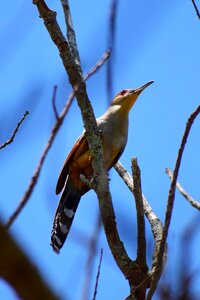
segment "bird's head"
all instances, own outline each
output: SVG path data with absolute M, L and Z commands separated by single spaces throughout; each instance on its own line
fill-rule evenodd
M 135 89 L 128 89 L 120 91 L 115 97 L 111 103 L 111 106 L 118 105 L 125 109 L 125 110 L 129 111 L 134 104 L 136 102 L 137 98 L 142 91 L 154 82 L 155 81 L 150 81 L 140 87 Z

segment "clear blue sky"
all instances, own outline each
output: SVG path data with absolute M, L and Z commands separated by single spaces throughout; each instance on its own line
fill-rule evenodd
M 113 95 L 122 89 L 137 87 L 150 80 L 156 80 L 140 97 L 131 112 L 128 144 L 121 160 L 130 173 L 131 157 L 137 157 L 141 168 L 143 192 L 159 218 L 163 221 L 169 185 L 169 180 L 165 173 L 165 168 L 169 167 L 173 169 L 178 149 L 188 116 L 200 104 L 200 24 L 190 0 L 165 1 L 137 1 L 125 0 L 118 3 L 116 46 L 113 56 Z M 0 24 L 0 58 L 1 62 L 0 75 L 0 144 L 8 139 L 19 120 L 27 109 L 30 113 L 12 144 L 1 151 L 0 159 L 1 169 L 0 173 L 1 191 L 0 202 L 1 218 L 6 221 L 18 204 L 27 187 L 55 120 L 51 104 L 53 85 L 58 84 L 57 106 L 60 111 L 71 90 L 56 48 L 50 39 L 36 8 L 30 1 L 20 0 L 12 3 L 3 0 Z M 80 300 L 83 291 L 87 254 L 87 240 L 94 232 L 98 208 L 97 196 L 92 192 L 85 195 L 78 209 L 70 235 L 59 256 L 54 253 L 49 245 L 52 222 L 58 199 L 55 195 L 55 185 L 62 163 L 83 128 L 79 110 L 75 101 L 66 119 L 46 160 L 38 183 L 26 207 L 11 228 L 11 232 L 24 250 L 38 267 L 42 275 L 62 299 Z M 107 49 L 109 12 L 111 0 L 95 1 L 71 1 L 71 9 L 84 73 L 93 66 Z M 134 202 L 132 196 L 116 173 L 112 170 L 110 185 L 119 231 L 131 257 L 135 257 L 135 242 L 136 238 Z M 102 230 L 98 246 L 98 251 L 95 261 L 91 292 L 94 285 L 100 250 L 104 249 L 103 261 L 97 299 L 124 299 L 128 294 L 128 285 L 117 268 L 109 250 Z M 200 117 L 195 123 L 188 141 L 181 166 L 179 180 L 187 191 L 196 199 L 200 198 L 199 185 L 200 171 L 200 137 Z M 169 264 L 175 265 L 177 272 L 180 267 L 178 258 L 180 254 L 179 239 L 182 232 L 198 214 L 177 192 L 169 241 Z M 96 116 L 101 115 L 107 107 L 106 80 L 106 69 L 105 67 L 87 83 L 88 91 Z M 191 271 L 199 266 L 200 231 L 197 230 L 192 248 L 193 252 Z M 13 300 L 17 298 L 14 292 L 0 280 L 0 294 L 3 300 Z M 62 12 L 59 1 L 48 1 L 49 6 L 58 12 L 58 20 L 65 31 Z M 198 288 L 200 281 L 198 274 L 194 288 Z M 151 233 L 147 224 L 147 236 L 150 241 Z M 78 242 L 81 234 L 84 242 Z M 176 271 L 172 280 L 176 281 Z

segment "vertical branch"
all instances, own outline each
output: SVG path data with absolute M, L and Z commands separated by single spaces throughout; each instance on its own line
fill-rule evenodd
M 132 170 L 134 186 L 133 188 L 133 192 L 135 199 L 136 204 L 137 222 L 137 236 L 138 240 L 137 245 L 138 246 L 137 251 L 137 262 L 142 266 L 146 267 L 146 245 L 145 230 L 144 209 L 142 197 L 141 180 L 140 174 L 140 170 L 136 158 L 131 159 L 132 165 Z
M 101 265 L 103 256 L 103 249 L 101 249 L 100 258 L 98 268 L 96 279 L 94 293 L 92 300 L 95 300 L 96 298 L 98 285 L 100 274 Z
M 65 19 L 66 26 L 67 30 L 67 35 L 68 41 L 72 56 L 79 70 L 80 74 L 82 74 L 80 58 L 77 45 L 75 32 L 73 26 L 72 18 L 70 9 L 69 5 L 68 0 L 61 0 L 61 3 L 63 8 Z
M 159 248 L 159 244 L 161 240 L 162 236 L 162 233 L 163 229 L 162 224 L 158 217 L 155 214 L 153 210 L 150 205 L 146 199 L 144 195 L 142 195 L 143 204 L 144 210 L 145 215 L 150 224 L 155 243 L 154 249 L 154 253 L 157 251 L 155 250 Z M 132 178 L 128 172 L 121 163 L 119 160 L 115 165 L 114 167 L 116 171 L 123 180 L 124 182 L 132 193 L 133 193 L 134 186 L 133 188 L 133 182 Z
M 138 265 L 137 279 L 135 279 L 135 283 L 136 283 L 135 287 L 133 287 L 134 292 L 132 291 L 133 294 L 135 294 L 137 300 L 142 300 L 145 298 L 147 285 L 147 276 L 148 268 L 146 262 L 146 243 L 145 230 L 144 209 L 142 195 L 141 182 L 140 171 L 136 157 L 131 160 L 132 164 L 132 170 L 134 186 L 133 187 L 133 192 L 135 199 L 136 206 L 137 222 L 137 255 L 136 262 L 137 262 L 139 266 Z
M 163 227 L 161 222 L 157 216 L 155 214 L 150 205 L 146 199 L 144 195 L 142 195 L 143 204 L 144 210 L 145 215 L 150 224 L 154 239 L 154 250 L 151 269 L 148 274 L 149 279 L 151 278 L 155 271 L 155 267 L 157 263 L 157 259 L 160 248 L 160 243 L 162 239 L 163 233 Z M 134 188 L 133 182 L 132 178 L 128 172 L 121 163 L 121 162 L 118 161 L 115 165 L 114 167 L 115 169 L 123 180 L 131 192 L 133 192 Z M 166 248 L 165 246 L 164 259 L 166 259 Z M 149 282 L 147 282 L 148 286 Z
M 198 115 L 200 112 L 200 105 L 199 105 L 196 110 L 192 113 L 188 119 L 182 139 L 178 153 L 177 157 L 173 174 L 173 179 L 172 179 L 169 191 L 166 212 L 165 217 L 165 221 L 163 229 L 163 234 L 162 239 L 160 243 L 160 247 L 157 258 L 157 262 L 155 268 L 155 272 L 152 277 L 152 281 L 151 286 L 149 292 L 147 296 L 147 300 L 153 299 L 152 298 L 158 284 L 158 282 L 162 273 L 163 259 L 167 237 L 171 220 L 174 203 L 176 186 L 179 170 L 181 163 L 182 157 L 190 130 L 195 119 Z
M 52 100 L 52 105 L 55 117 L 58 122 L 59 116 L 56 106 L 56 99 L 57 89 L 57 85 L 54 85 L 53 89 Z
M 85 279 L 83 292 L 82 299 L 82 300 L 86 300 L 89 299 L 90 286 L 92 278 L 94 260 L 96 255 L 97 250 L 97 246 L 100 233 L 102 226 L 102 222 L 101 215 L 98 211 L 97 218 L 95 229 L 91 238 L 90 238 L 88 250 L 88 257 L 86 265 Z
M 112 55 L 110 59 L 107 64 L 107 92 L 108 102 L 109 104 L 113 96 L 112 94 L 113 90 L 113 67 L 114 51 L 115 45 L 116 27 L 116 22 L 117 10 L 118 0 L 112 0 L 110 11 L 109 33 L 108 38 L 108 48 L 112 50 Z

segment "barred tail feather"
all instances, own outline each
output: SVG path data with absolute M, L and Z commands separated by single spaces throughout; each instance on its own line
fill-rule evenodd
M 55 216 L 53 224 L 53 226 L 51 234 L 51 245 L 53 249 L 58 254 L 63 245 L 67 237 L 71 227 L 74 217 L 77 208 L 81 197 L 82 195 L 81 191 L 74 187 L 73 186 L 70 181 L 70 178 L 68 178 L 59 202 Z

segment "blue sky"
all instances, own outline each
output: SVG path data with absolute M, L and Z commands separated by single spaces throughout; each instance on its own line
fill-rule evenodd
M 173 169 L 178 149 L 188 116 L 200 103 L 199 79 L 200 75 L 200 24 L 191 2 L 187 0 L 167 1 L 125 1 L 119 1 L 117 20 L 116 48 L 113 54 L 113 97 L 120 89 L 137 87 L 150 80 L 155 80 L 154 84 L 144 91 L 130 113 L 129 140 L 121 160 L 130 173 L 131 157 L 137 157 L 141 169 L 143 192 L 158 216 L 163 222 L 169 185 L 169 180 L 165 173 L 165 168 L 169 167 Z M 1 189 L 0 203 L 1 217 L 5 222 L 18 204 L 27 187 L 55 120 L 51 102 L 53 86 L 58 84 L 57 103 L 58 111 L 62 108 L 71 90 L 56 48 L 49 37 L 34 5 L 30 1 L 20 0 L 11 4 L 3 0 L 0 24 L 1 54 L 0 83 L 0 144 L 8 139 L 19 120 L 27 109 L 30 113 L 12 144 L 1 151 L 0 159 L 1 169 L 0 175 Z M 93 191 L 86 194 L 81 202 L 68 239 L 59 256 L 54 253 L 49 245 L 52 222 L 58 199 L 55 193 L 56 181 L 63 161 L 83 128 L 78 105 L 74 102 L 46 160 L 38 183 L 27 205 L 10 230 L 21 246 L 38 267 L 42 275 L 62 299 L 81 299 L 88 248 L 77 241 L 80 233 L 89 238 L 93 235 L 98 209 L 98 201 Z M 73 21 L 77 36 L 77 40 L 84 72 L 88 71 L 99 59 L 107 49 L 109 12 L 111 1 L 76 1 L 71 2 Z M 134 258 L 136 233 L 135 224 L 135 210 L 132 196 L 114 170 L 110 174 L 111 180 L 110 185 L 119 231 L 131 257 Z M 104 253 L 97 299 L 124 299 L 128 294 L 128 285 L 117 268 L 109 250 L 102 230 L 98 246 L 98 252 L 95 260 L 92 287 L 95 281 L 95 272 L 98 264 L 100 249 L 104 248 Z M 200 118 L 195 121 L 186 147 L 180 171 L 179 180 L 184 187 L 195 199 L 199 199 L 200 140 L 199 136 Z M 169 264 L 176 265 L 176 270 L 180 268 L 178 258 L 180 253 L 179 238 L 182 232 L 198 214 L 177 192 L 169 240 Z M 106 68 L 104 67 L 87 82 L 88 92 L 97 117 L 105 111 L 108 101 L 106 91 Z M 193 255 L 191 271 L 200 266 L 199 247 L 200 234 L 198 228 L 192 245 Z M 4 283 L 0 280 L 0 293 L 5 300 L 16 299 L 15 293 Z M 59 1 L 48 1 L 49 6 L 58 12 L 58 20 L 65 32 L 63 16 Z M 152 234 L 147 224 L 147 235 L 149 240 Z M 200 283 L 198 276 L 194 288 Z

